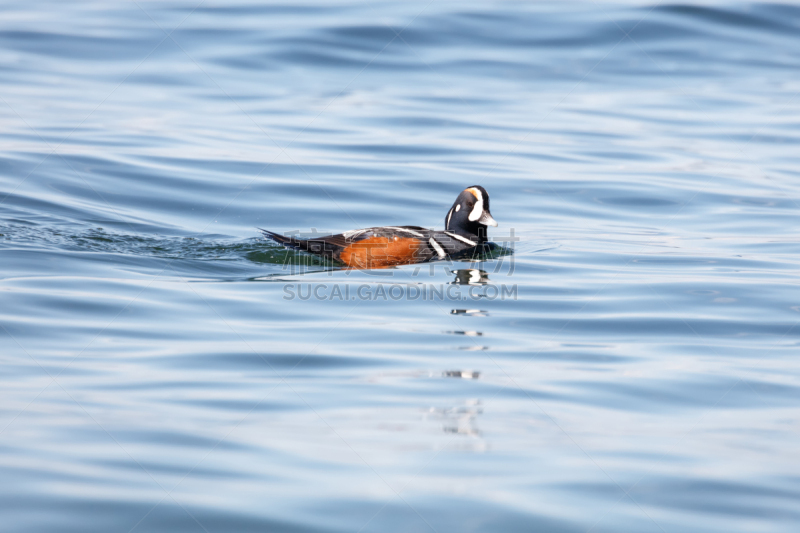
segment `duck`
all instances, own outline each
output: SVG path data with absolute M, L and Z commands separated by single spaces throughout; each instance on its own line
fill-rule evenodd
M 440 260 L 462 256 L 470 250 L 486 245 L 488 241 L 488 226 L 497 227 L 497 223 L 491 214 L 489 194 L 482 186 L 474 185 L 462 190 L 446 214 L 444 230 L 435 230 L 417 226 L 381 226 L 347 231 L 343 233 L 308 239 L 300 239 L 257 228 L 267 238 L 290 249 L 299 250 L 328 259 L 354 269 L 375 269 Z

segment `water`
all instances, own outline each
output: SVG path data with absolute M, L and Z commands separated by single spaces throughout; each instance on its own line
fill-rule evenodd
M 156 532 L 195 531 L 593 531 L 797 531 L 800 526 L 800 363 L 800 234 L 800 8 L 790 4 L 508 3 L 415 2 L 293 3 L 138 2 L 7 2 L 0 9 L 0 292 L 0 505 L 4 531 Z M 479 262 L 443 263 L 370 272 L 347 271 L 274 247 L 255 230 L 336 232 L 377 225 L 440 226 L 458 191 L 477 183 L 491 193 L 495 240 L 517 237 L 513 254 Z M 504 288 L 518 297 L 490 297 Z

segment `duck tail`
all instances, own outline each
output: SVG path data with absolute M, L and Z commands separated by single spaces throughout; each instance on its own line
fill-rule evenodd
M 257 228 L 265 237 L 274 241 L 288 248 L 307 251 L 307 246 L 303 246 L 304 241 L 278 234 L 261 228 Z
M 259 228 L 256 228 L 266 237 L 282 245 L 287 248 L 303 251 L 313 254 L 323 256 L 335 260 L 339 260 L 339 253 L 342 248 L 323 239 L 308 240 L 285 236 Z

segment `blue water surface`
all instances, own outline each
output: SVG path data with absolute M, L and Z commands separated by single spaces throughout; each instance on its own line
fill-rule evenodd
M 0 6 L 0 507 L 4 532 L 685 532 L 792 532 L 800 530 L 800 9 L 794 3 L 487 2 L 419 1 L 391 2 L 9 1 Z M 515 251 L 490 258 L 372 271 L 350 271 L 282 249 L 260 238 L 257 226 L 280 232 L 325 233 L 379 225 L 442 227 L 447 210 L 463 187 L 484 185 L 499 224 L 489 235 Z

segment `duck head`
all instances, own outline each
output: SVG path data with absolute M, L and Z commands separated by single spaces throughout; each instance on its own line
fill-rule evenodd
M 475 185 L 467 188 L 461 192 L 446 216 L 445 223 L 445 230 L 473 239 L 477 238 L 479 242 L 485 242 L 487 238 L 487 226 L 497 227 L 498 223 L 493 218 L 490 212 L 489 195 L 483 187 Z

